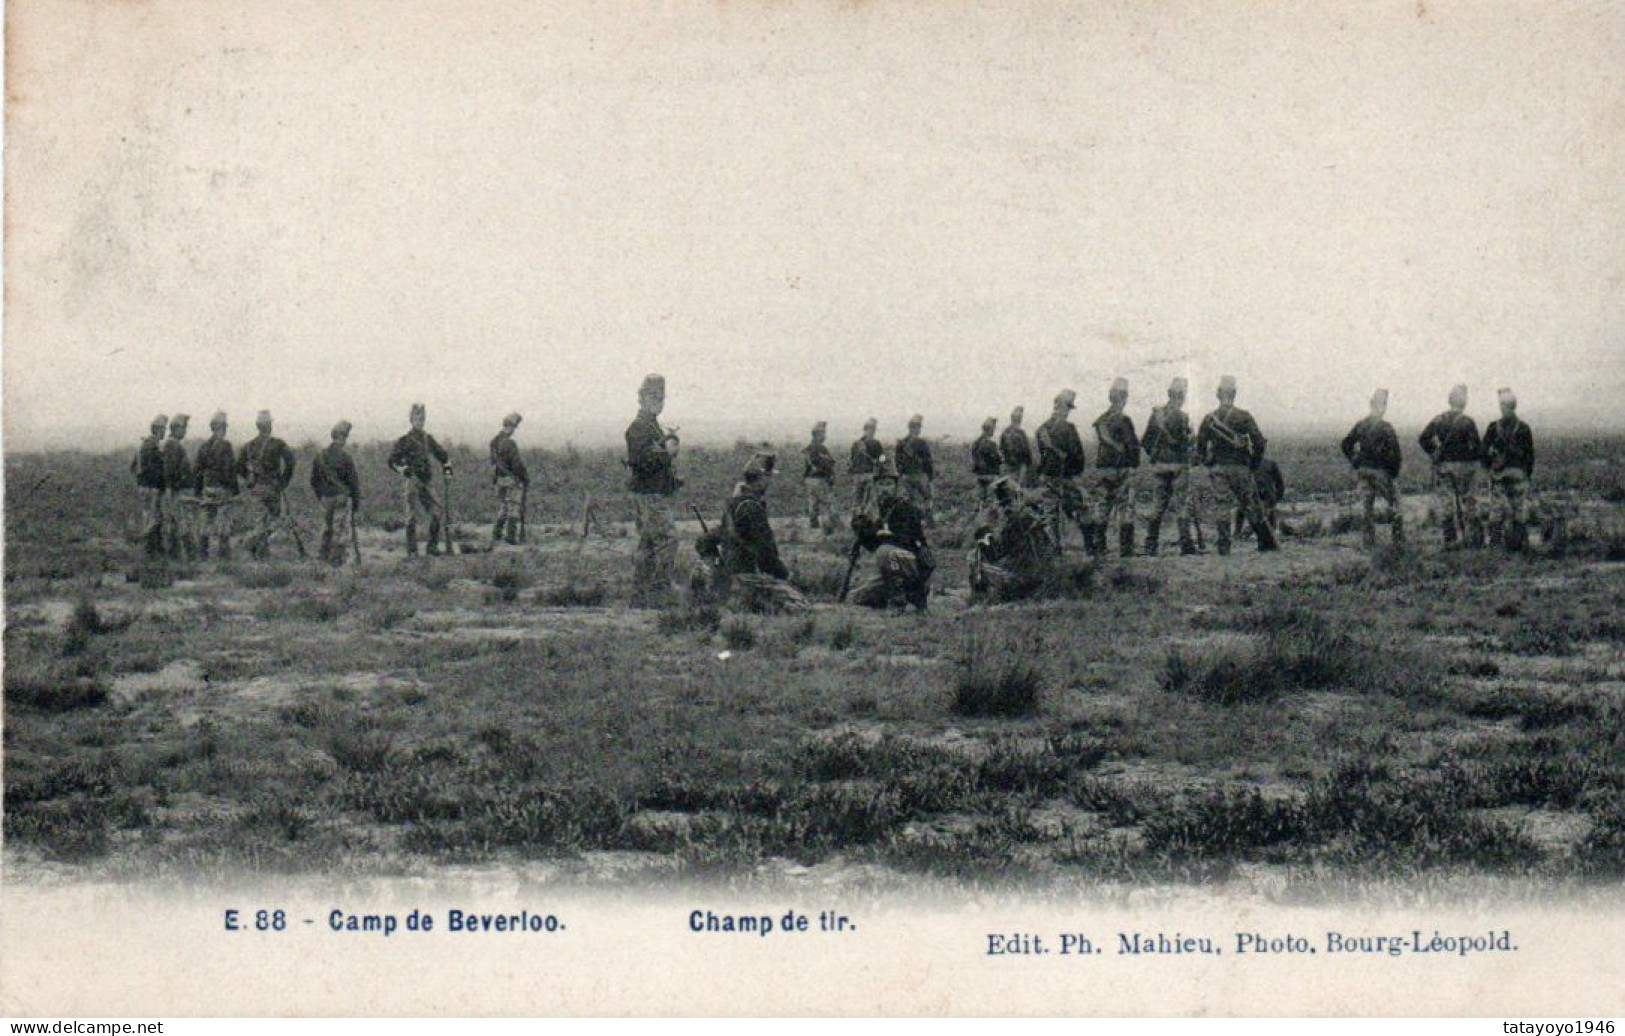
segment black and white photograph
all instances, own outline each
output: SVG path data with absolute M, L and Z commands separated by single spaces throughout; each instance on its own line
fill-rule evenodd
M 14 1016 L 248 1014 L 1410 1014 L 1605 1017 L 1625 1005 L 1625 25 L 1619 2 L 768 2 L 8 0 L 5 17 L 3 1012 Z

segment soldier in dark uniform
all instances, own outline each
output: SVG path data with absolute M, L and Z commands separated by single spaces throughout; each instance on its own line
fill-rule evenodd
M 1192 431 L 1189 418 L 1183 409 L 1188 383 L 1184 377 L 1175 377 L 1169 385 L 1167 403 L 1154 408 L 1147 425 L 1143 448 L 1149 465 L 1153 494 L 1152 512 L 1148 522 L 1144 552 L 1146 556 L 1157 556 L 1163 518 L 1172 506 L 1175 510 L 1181 555 L 1190 555 L 1198 552 L 1192 534 L 1198 520 L 1195 508 L 1196 495 L 1191 488 Z
M 493 484 L 497 495 L 497 514 L 492 531 L 492 547 L 505 538 L 507 544 L 517 544 L 520 524 L 521 495 L 529 482 L 528 470 L 513 436 L 522 419 L 519 413 L 510 413 L 503 419 L 502 430 L 490 441 L 489 450 Z
M 864 422 L 862 436 L 853 442 L 849 454 L 849 474 L 853 476 L 854 484 L 853 515 L 861 514 L 870 509 L 871 499 L 871 486 L 874 474 L 884 453 L 883 445 L 876 439 L 877 421 L 872 417 Z
M 129 468 L 135 477 L 142 518 L 141 538 L 144 552 L 148 557 L 162 556 L 164 548 L 163 498 L 166 486 L 162 452 L 163 437 L 168 424 L 167 415 L 158 415 L 151 421 L 149 435 L 142 440 Z
M 808 599 L 789 582 L 790 573 L 779 553 L 766 505 L 766 494 L 776 468 L 775 454 L 757 454 L 747 466 L 725 504 L 714 557 L 714 575 L 711 590 L 714 599 L 732 600 L 746 610 L 772 614 L 804 611 L 811 607 Z
M 1004 472 L 1010 476 L 1021 489 L 1031 488 L 1035 483 L 1034 457 L 1030 440 L 1022 425 L 1024 417 L 1024 407 L 1016 406 L 1011 413 L 1008 426 L 999 439 Z
M 1089 522 L 1087 508 L 1079 483 L 1086 466 L 1084 445 L 1069 415 L 1075 407 L 1076 392 L 1066 388 L 1057 395 L 1051 417 L 1039 427 L 1035 434 L 1041 501 L 1055 544 L 1064 547 L 1064 522 L 1069 519 L 1077 523 L 1087 547 L 1095 542 L 1095 533 Z
M 629 487 L 635 509 L 638 536 L 633 573 L 634 603 L 660 604 L 672 593 L 676 559 L 676 534 L 671 502 L 681 485 L 673 467 L 681 444 L 675 430 L 665 431 L 657 420 L 665 405 L 665 379 L 653 373 L 645 378 L 639 390 L 639 413 L 625 433 Z
M 1092 507 L 1095 541 L 1090 552 L 1099 556 L 1106 553 L 1109 530 L 1115 525 L 1118 530 L 1120 557 L 1132 557 L 1134 552 L 1135 524 L 1134 477 L 1140 463 L 1140 445 L 1132 419 L 1124 411 L 1128 397 L 1127 379 L 1116 378 L 1109 391 L 1109 408 L 1098 417 L 1093 425 L 1098 441 L 1097 458 Z
M 816 529 L 822 525 L 826 533 L 834 531 L 836 520 L 834 502 L 834 480 L 836 472 L 836 459 L 827 446 L 827 423 L 819 420 L 812 429 L 810 443 L 801 450 L 804 456 L 803 485 L 805 493 L 808 529 Z
M 309 483 L 324 517 L 319 557 L 336 567 L 344 564 L 353 535 L 353 524 L 361 503 L 361 487 L 358 471 L 347 449 L 347 441 L 353 425 L 347 420 L 341 420 L 330 430 L 331 443 L 314 458 Z
M 1449 392 L 1449 410 L 1435 417 L 1426 427 L 1419 438 L 1420 445 L 1433 462 L 1439 505 L 1442 511 L 1443 539 L 1446 550 L 1455 547 L 1459 541 L 1470 547 L 1482 547 L 1483 531 L 1477 498 L 1477 482 L 1483 459 L 1483 449 L 1476 423 L 1464 412 L 1469 394 L 1465 385 L 1457 385 Z
M 427 526 L 428 534 L 427 553 L 432 556 L 440 554 L 441 517 L 440 502 L 432 487 L 433 469 L 436 464 L 448 478 L 452 471 L 448 453 L 426 430 L 426 407 L 420 403 L 413 403 L 408 414 L 412 429 L 395 441 L 387 461 L 388 468 L 403 479 L 404 495 L 406 551 L 409 556 L 418 554 L 417 533 L 420 522 Z
M 1253 530 L 1260 552 L 1278 550 L 1278 545 L 1259 505 L 1255 472 L 1261 466 L 1267 442 L 1250 414 L 1234 405 L 1236 381 L 1227 374 L 1221 380 L 1217 393 L 1221 405 L 1204 418 L 1197 435 L 1197 460 L 1207 468 L 1212 479 L 1225 490 Z M 1228 555 L 1231 544 L 1230 508 L 1220 509 L 1217 525 L 1219 554 Z
M 934 525 L 933 500 L 934 463 L 930 444 L 920 434 L 924 418 L 917 414 L 909 418 L 907 435 L 896 443 L 894 458 L 902 486 L 911 501 L 920 511 L 928 528 Z
M 980 436 L 975 440 L 971 448 L 972 472 L 978 487 L 978 504 L 983 506 L 987 504 L 992 483 L 1002 475 L 1003 459 L 999 443 L 993 438 L 997 419 L 989 416 L 983 423 Z
M 237 500 L 240 490 L 236 452 L 226 437 L 228 415 L 218 411 L 210 420 L 211 437 L 199 448 L 194 465 L 195 487 L 200 513 L 200 558 L 209 558 L 211 538 L 216 540 L 218 559 L 229 560 L 231 556 L 231 519 L 228 508 Z
M 169 437 L 163 442 L 162 451 L 165 489 L 163 495 L 163 506 L 167 553 L 173 559 L 193 560 L 197 553 L 195 528 L 196 502 L 192 465 L 183 442 L 188 431 L 189 415 L 177 414 L 169 420 Z
M 246 482 L 249 493 L 259 505 L 256 527 L 249 540 L 249 551 L 253 557 L 263 558 L 268 556 L 271 535 L 285 523 L 284 493 L 293 476 L 296 462 L 291 451 L 283 440 L 272 435 L 272 417 L 269 411 L 261 410 L 255 419 L 259 435 L 243 447 L 239 455 L 239 474 Z
M 973 534 L 974 547 L 969 558 L 969 580 L 972 600 L 1010 601 L 1028 597 L 1042 589 L 1059 571 L 1060 553 L 1050 536 L 1042 513 L 1030 503 L 1013 478 L 1006 476 L 994 480 L 990 491 L 991 505 L 983 509 Z
M 1487 428 L 1483 437 L 1484 465 L 1488 468 L 1491 485 L 1499 494 L 1500 510 L 1495 528 L 1499 541 L 1510 550 L 1521 551 L 1527 547 L 1530 516 L 1530 487 L 1535 459 L 1532 431 L 1516 414 L 1517 400 L 1511 389 L 1503 388 L 1497 393 L 1502 417 Z
M 867 552 L 873 559 L 873 569 L 851 589 L 848 599 L 854 604 L 879 609 L 911 605 L 921 611 L 926 610 L 935 560 L 926 538 L 924 516 L 917 507 L 898 491 L 898 476 L 888 459 L 875 474 L 875 515 L 859 514 L 852 522 L 856 540 L 852 549 L 854 560 Z
M 1370 399 L 1370 414 L 1354 426 L 1341 442 L 1342 453 L 1353 467 L 1363 499 L 1363 539 L 1367 547 L 1376 546 L 1375 503 L 1379 497 L 1385 501 L 1390 519 L 1392 542 L 1397 545 L 1404 542 L 1403 516 L 1396 484 L 1402 467 L 1402 456 L 1396 432 L 1385 419 L 1389 391 L 1379 388 Z

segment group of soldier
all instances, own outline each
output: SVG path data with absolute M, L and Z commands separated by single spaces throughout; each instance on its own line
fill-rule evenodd
M 1033 594 L 1059 574 L 1069 526 L 1075 526 L 1089 555 L 1106 555 L 1113 528 L 1122 556 L 1136 554 L 1137 495 L 1150 500 L 1141 552 L 1158 554 L 1164 520 L 1173 511 L 1181 555 L 1204 552 L 1203 515 L 1209 497 L 1224 498 L 1215 522 L 1217 552 L 1229 554 L 1234 537 L 1249 528 L 1260 552 L 1278 550 L 1274 505 L 1283 489 L 1279 468 L 1265 455 L 1267 441 L 1251 414 L 1236 406 L 1237 382 L 1227 375 L 1217 385 L 1218 404 L 1194 429 L 1186 412 L 1187 380 L 1173 378 L 1164 404 L 1152 408 L 1142 439 L 1126 409 L 1129 384 L 1120 377 L 1109 387 L 1107 408 L 1094 420 L 1095 464 L 1089 467 L 1082 437 L 1072 419 L 1078 397 L 1071 388 L 1057 394 L 1050 417 L 1029 438 L 1019 405 L 998 439 L 996 419 L 988 417 L 969 451 L 977 492 L 969 561 L 973 596 L 1006 600 Z M 274 536 L 285 530 L 305 554 L 285 496 L 296 470 L 295 454 L 273 432 L 272 415 L 259 412 L 256 437 L 238 449 L 227 440 L 227 415 L 215 413 L 208 438 L 189 459 L 186 446 L 188 415 L 156 416 L 131 465 L 142 501 L 144 545 L 148 554 L 191 559 L 231 558 L 232 505 L 248 500 L 254 515 L 247 551 L 264 558 Z M 934 451 L 917 414 L 889 452 L 877 437 L 878 422 L 870 418 L 848 452 L 853 540 L 840 598 L 871 607 L 926 607 L 936 560 L 927 532 L 934 527 Z M 1500 390 L 1501 417 L 1481 434 L 1466 410 L 1467 389 L 1458 385 L 1450 393 L 1448 410 L 1429 422 L 1419 442 L 1433 463 L 1446 546 L 1482 546 L 1489 537 L 1514 550 L 1526 546 L 1534 441 L 1509 389 Z M 705 525 L 688 591 L 718 597 L 736 593 L 765 610 L 794 610 L 807 606 L 778 550 L 765 500 L 778 457 L 763 451 L 753 456 L 725 501 L 716 530 Z M 652 373 L 638 388 L 638 413 L 624 435 L 637 538 L 633 573 L 634 601 L 661 602 L 679 589 L 675 503 L 680 438 L 660 424 L 666 397 L 664 377 Z M 421 529 L 430 555 L 451 549 L 447 493 L 452 469 L 448 452 L 425 430 L 426 408 L 412 405 L 409 431 L 396 440 L 386 462 L 404 486 L 406 552 L 417 555 Z M 1363 496 L 1363 537 L 1374 545 L 1377 500 L 1386 503 L 1394 542 L 1405 539 L 1397 482 L 1402 463 L 1397 433 L 1385 418 L 1388 392 L 1377 390 L 1369 412 L 1340 443 Z M 359 552 L 354 529 L 362 483 L 347 446 L 352 424 L 340 420 L 308 476 L 323 524 L 318 557 L 336 566 Z M 522 541 L 530 478 L 514 436 L 522 417 L 512 412 L 488 446 L 497 508 L 491 543 Z M 821 420 L 801 452 L 808 527 L 835 531 L 837 462 Z M 1480 476 L 1485 470 L 1501 501 L 1499 520 L 1486 527 L 1478 501 Z
M 147 556 L 186 560 L 231 559 L 234 506 L 247 501 L 253 512 L 246 546 L 251 557 L 268 557 L 273 537 L 286 530 L 302 558 L 306 550 L 287 504 L 286 492 L 297 470 L 293 451 L 274 432 L 271 412 L 262 410 L 256 417 L 257 436 L 237 450 L 228 439 L 228 415 L 218 412 L 210 420 L 210 436 L 190 458 L 185 444 L 190 415 L 156 416 L 131 465 L 142 506 L 142 539 Z M 436 468 L 447 478 L 453 473 L 448 452 L 425 430 L 426 408 L 414 403 L 409 412 L 410 429 L 394 443 L 386 464 L 403 481 L 406 553 L 417 555 L 420 529 L 425 533 L 427 554 L 441 553 L 443 533 L 450 549 L 450 530 L 444 495 L 436 492 L 433 479 Z M 316 454 L 308 479 L 321 517 L 320 559 L 336 566 L 352 556 L 360 560 L 354 520 L 363 498 L 359 473 L 348 446 L 352 423 L 342 419 L 332 428 L 330 444 Z M 499 511 L 491 533 L 494 541 L 516 542 L 523 526 L 522 496 L 528 491 L 529 475 L 513 437 L 522 417 L 509 413 L 489 447 Z

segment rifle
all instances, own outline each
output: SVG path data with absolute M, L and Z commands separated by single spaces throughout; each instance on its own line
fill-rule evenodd
M 710 530 L 704 518 L 697 505 L 691 504 L 690 506 L 691 510 L 699 522 L 704 536 L 710 537 Z
M 361 556 L 356 525 L 356 508 L 353 497 L 349 504 L 349 527 L 352 547 L 357 568 L 361 566 Z
M 284 522 L 287 526 L 295 542 L 299 559 L 304 560 L 309 559 L 295 522 L 286 502 L 285 489 L 279 489 L 279 502 Z
M 520 526 L 518 539 L 523 544 L 527 539 L 528 511 L 528 480 L 521 485 L 521 503 Z
M 445 465 L 442 465 L 443 494 L 442 499 L 442 531 L 446 553 L 449 555 L 456 554 L 451 525 L 452 524 L 450 502 L 450 477 Z
M 843 576 L 837 599 L 838 603 L 844 603 L 847 599 L 853 574 L 858 563 L 861 553 L 861 543 L 855 542 L 849 553 L 848 564 Z

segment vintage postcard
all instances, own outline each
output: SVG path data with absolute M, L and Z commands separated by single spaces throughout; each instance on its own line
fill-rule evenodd
M 1571 1018 L 1582 1036 L 1625 999 L 1625 4 L 1560 0 L 829 2 L 13 0 L 5 5 L 4 812 L 0 1011 L 12 1017 L 247 1015 L 1458 1015 Z

